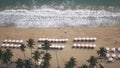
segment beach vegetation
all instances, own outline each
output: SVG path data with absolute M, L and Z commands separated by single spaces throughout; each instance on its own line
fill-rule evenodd
M 32 38 L 28 39 L 27 44 L 27 45 L 31 50 L 31 59 L 32 57 L 32 49 L 35 47 L 32 45 L 35 45 L 35 43 L 34 39 L 30 39 Z
M 76 62 L 77 62 L 75 58 L 73 57 L 71 57 L 69 61 L 65 63 L 65 68 L 74 68 L 76 66 Z
M 22 51 L 24 55 L 24 57 L 26 57 L 25 52 L 25 48 L 27 47 L 23 44 L 21 44 L 20 49 Z
M 92 56 L 87 60 L 90 64 L 89 63 L 89 68 L 93 68 L 97 66 L 95 65 L 99 62 L 97 62 L 97 58 L 93 56 Z

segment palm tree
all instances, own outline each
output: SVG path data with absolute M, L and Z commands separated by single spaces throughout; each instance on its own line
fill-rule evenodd
M 14 63 L 18 64 L 16 66 L 16 68 L 23 68 L 24 66 L 24 61 L 22 59 L 18 58 L 18 60 Z
M 28 46 L 31 50 L 31 59 L 32 57 L 32 51 L 33 45 L 35 45 L 34 39 L 28 39 L 27 44 Z
M 46 50 L 46 54 L 47 52 L 50 48 L 51 45 L 49 41 L 45 40 L 47 41 L 44 41 L 44 45 L 43 43 L 44 49 Z
M 13 54 L 10 49 L 7 49 L 7 50 L 3 52 L 2 58 L 2 62 L 6 64 L 6 66 L 7 68 L 7 64 L 10 62 L 13 55 Z
M 25 48 L 27 47 L 23 44 L 21 44 L 20 49 L 22 51 L 24 55 L 24 57 L 26 57 L 25 52 Z
M 65 64 L 65 68 L 74 68 L 76 65 L 76 61 L 74 57 L 71 57 L 69 61 Z
M 1 66 L 2 68 L 2 61 L 3 51 L 0 47 L 0 54 Z
M 89 60 L 86 60 L 90 63 L 89 67 L 92 68 L 95 66 L 96 66 L 97 60 L 98 59 L 93 56 L 91 56 Z
M 97 50 L 97 54 L 98 54 L 100 58 L 106 58 L 106 55 L 107 51 L 104 47 L 100 47 L 100 48 L 101 49 Z
M 34 59 L 37 63 L 37 64 L 39 59 L 40 59 L 40 52 L 39 51 L 36 51 L 33 53 L 34 55 L 32 58 L 34 58 Z M 38 68 L 36 67 L 36 68 Z M 37 65 L 36 65 L 37 66 Z
M 85 64 L 84 64 L 80 67 L 78 68 L 87 68 L 89 67 Z
M 49 53 L 46 53 L 43 58 L 44 60 L 42 67 L 43 68 L 49 68 L 50 67 L 50 63 L 49 62 L 52 57 L 51 56 Z
M 30 60 L 25 60 L 25 68 L 32 68 L 31 65 L 31 64 Z

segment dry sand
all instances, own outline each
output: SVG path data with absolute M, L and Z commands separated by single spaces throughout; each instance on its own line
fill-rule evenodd
M 120 47 L 120 26 L 114 27 L 116 26 L 111 26 L 113 27 L 72 27 L 56 28 L 23 28 L 7 27 L 0 27 L 0 41 L 2 45 L 3 40 L 6 39 L 23 39 L 25 44 L 27 39 L 32 38 L 35 40 L 36 44 L 34 49 L 35 51 L 40 43 L 37 43 L 37 40 L 42 37 L 49 38 L 67 38 L 70 40 L 66 43 L 60 44 L 58 45 L 65 45 L 65 48 L 62 50 L 57 51 L 59 66 L 60 64 L 60 68 L 64 68 L 64 66 L 65 62 L 69 60 L 70 57 L 75 57 L 77 61 L 77 66 L 74 68 L 76 68 L 81 65 L 87 63 L 85 64 L 89 64 L 85 61 L 92 55 L 97 56 L 96 51 L 100 47 L 102 46 L 107 47 Z M 95 44 L 98 46 L 94 49 L 74 49 L 71 47 L 74 43 L 72 39 L 76 37 L 96 37 L 97 39 L 97 41 L 93 42 L 88 42 L 91 44 Z M 104 63 L 105 68 L 120 68 L 120 60 L 115 60 L 115 62 L 113 63 L 106 63 L 105 59 L 102 63 L 103 65 Z M 48 51 L 50 52 L 52 56 L 51 63 L 51 68 L 57 68 L 56 51 L 57 50 L 52 50 Z M 18 49 L 12 49 L 14 54 L 14 58 L 11 60 L 16 60 L 18 58 L 24 58 L 23 53 Z M 26 52 L 25 50 L 26 55 L 30 57 L 30 49 L 28 48 L 26 48 Z M 78 42 L 79 44 L 83 43 L 86 44 L 86 42 Z M 116 53 L 119 54 L 120 54 L 120 53 Z

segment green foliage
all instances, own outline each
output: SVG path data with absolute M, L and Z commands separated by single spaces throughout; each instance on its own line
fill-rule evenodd
M 107 50 L 103 47 L 101 47 L 97 52 L 97 55 L 98 53 L 99 57 L 103 58 L 107 58 L 106 57 Z
M 45 68 L 49 68 L 50 66 L 50 62 L 49 62 L 52 57 L 51 56 L 49 53 L 46 53 L 43 58 L 44 60 L 43 65 L 40 67 Z
M 83 65 L 78 68 L 88 68 L 88 65 L 84 64 Z
M 35 55 L 31 58 L 34 58 L 35 61 L 39 61 L 37 60 L 40 59 L 40 52 L 38 51 L 36 51 L 32 54 Z
M 15 63 L 17 64 L 16 67 L 17 68 L 23 68 L 24 66 L 24 61 L 23 60 L 19 58 Z
M 49 50 L 51 45 L 49 41 L 46 40 L 43 45 L 45 50 L 46 50 L 46 53 L 48 49 Z
M 20 49 L 24 54 L 24 57 L 26 57 L 25 54 L 25 50 L 26 46 L 23 44 L 21 44 Z
M 33 48 L 33 45 L 35 45 L 35 43 L 34 39 L 28 39 L 27 44 L 29 48 Z
M 74 68 L 75 65 L 76 67 L 76 62 L 75 58 L 71 57 L 69 61 L 65 64 L 65 68 Z
M 32 51 L 33 45 L 35 45 L 34 39 L 28 39 L 27 44 L 27 45 L 31 50 L 31 59 L 32 57 Z
M 31 65 L 31 64 L 30 60 L 25 60 L 25 68 L 32 68 Z
M 10 49 L 5 50 L 7 51 L 3 51 L 2 58 L 3 59 L 1 59 L 3 63 L 7 63 L 6 64 L 10 62 L 13 55 L 13 54 Z
M 97 60 L 98 59 L 93 56 L 91 56 L 89 60 L 86 60 L 90 63 L 89 67 L 91 68 L 95 66 L 96 66 Z

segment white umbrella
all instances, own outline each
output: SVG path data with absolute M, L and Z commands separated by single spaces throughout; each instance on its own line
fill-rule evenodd
M 86 40 L 87 41 L 91 40 L 87 37 Z
M 17 44 L 15 44 L 14 47 L 17 47 Z
M 111 48 L 111 51 L 115 52 L 116 48 Z
M 64 46 L 60 46 L 63 48 L 62 49 L 66 47 Z
M 114 54 L 110 55 L 114 58 L 117 56 Z
M 74 41 L 78 41 L 78 38 L 74 38 Z
M 23 43 L 23 40 L 18 41 L 21 43 Z
M 3 44 L 2 43 L 2 47 L 5 47 L 7 45 Z
M 17 47 L 19 48 L 21 45 L 22 44 L 18 44 Z
M 79 37 L 78 39 L 77 37 L 77 41 L 81 41 L 83 39 Z
M 13 47 L 15 45 L 11 44 L 10 43 L 10 47 Z
M 89 44 L 85 44 L 85 47 L 88 48 L 89 46 Z
M 92 39 L 94 38 L 89 38 L 90 41 L 94 40 Z
M 6 43 L 9 41 L 6 39 L 3 41 Z
M 117 49 L 120 53 L 120 48 L 118 48 Z
M 76 46 L 79 48 L 82 46 L 79 44 Z
M 111 49 L 107 47 L 106 46 L 106 50 L 109 51 Z
M 15 41 L 16 40 L 12 40 L 13 44 Z
M 13 40 L 8 40 L 9 43 L 13 42 L 11 41 Z
M 19 40 L 16 40 L 16 43 L 19 43 Z
M 107 58 L 110 57 L 110 54 L 107 53 L 106 56 Z
M 113 62 L 113 58 L 108 58 L 109 63 L 110 62 Z
M 83 44 L 81 44 L 81 47 L 84 48 L 86 46 Z
M 6 44 L 6 47 L 9 47 L 9 44 Z
M 119 60 L 120 58 L 120 53 L 118 56 Z
M 73 44 L 72 48 L 73 46 L 74 48 L 77 47 L 77 44 Z
M 93 40 L 96 41 L 98 39 L 94 37 Z
M 85 41 L 87 39 L 83 37 L 82 40 Z

